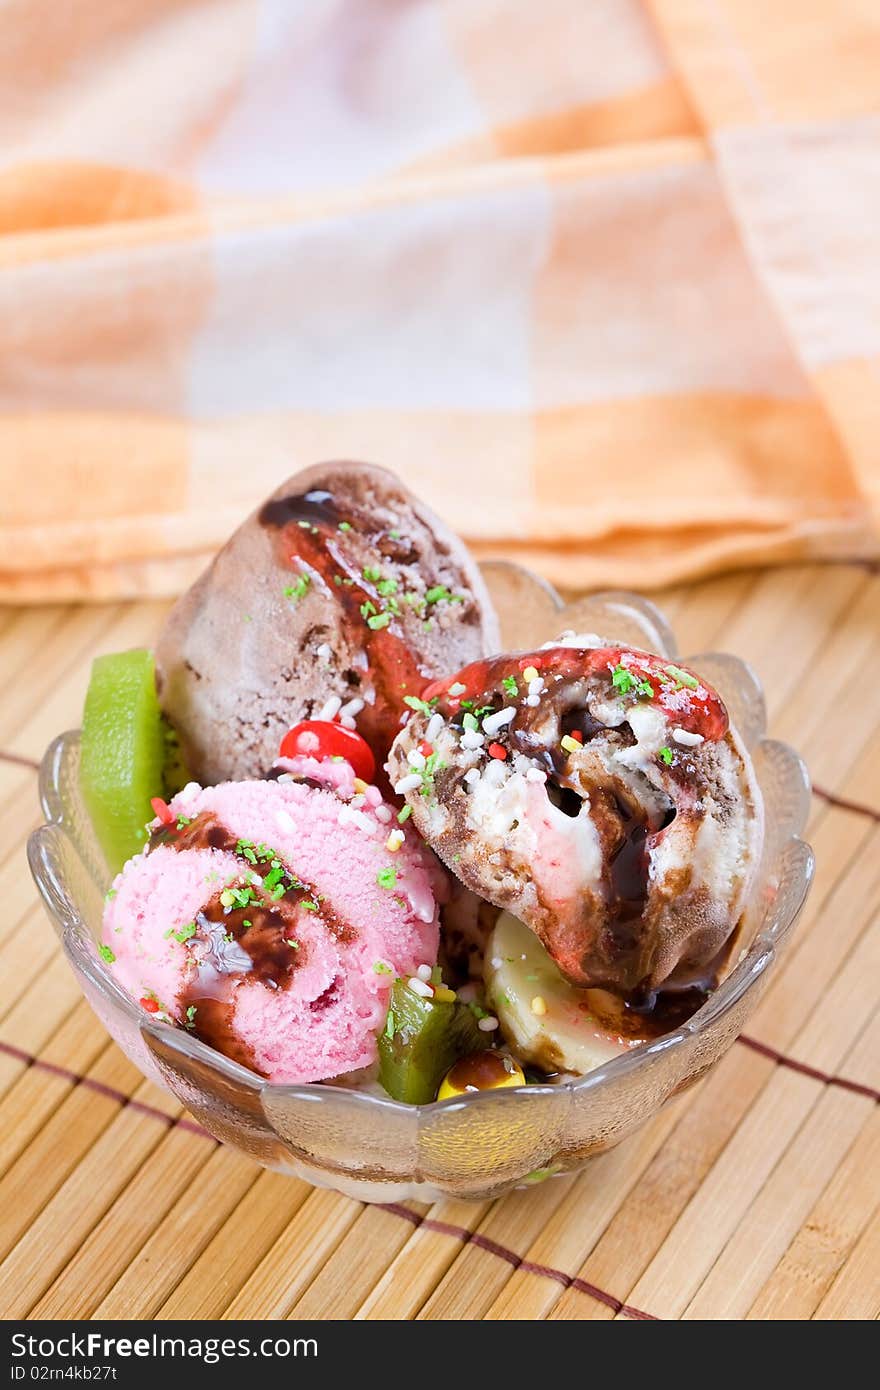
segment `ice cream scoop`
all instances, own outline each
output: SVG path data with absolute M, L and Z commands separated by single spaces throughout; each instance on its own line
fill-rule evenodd
M 160 703 L 179 735 L 190 772 L 205 783 L 266 774 L 286 731 L 303 720 L 336 718 L 364 735 L 381 767 L 406 709 L 405 698 L 417 696 L 427 681 L 496 649 L 499 638 L 493 607 L 477 567 L 458 538 L 388 471 L 363 464 L 329 463 L 305 470 L 285 482 L 234 534 L 206 572 L 173 608 L 157 644 L 156 657 Z
M 660 988 L 687 988 L 715 972 L 740 919 L 761 845 L 762 811 L 750 761 L 718 694 L 695 673 L 647 652 L 591 639 L 571 639 L 528 654 L 494 656 L 429 687 L 390 751 L 389 773 L 424 838 L 470 889 L 519 918 L 537 935 L 562 973 L 575 985 L 599 987 L 631 999 L 647 997 Z
M 296 1083 L 327 1079 L 371 1065 L 377 1058 L 377 1035 L 385 1025 L 392 981 L 436 960 L 438 938 L 438 906 L 445 875 L 411 830 L 389 829 L 392 813 L 373 787 L 361 791 L 346 763 L 329 764 L 327 780 L 317 762 L 298 771 L 305 780 L 255 781 L 185 788 L 154 822 L 147 851 L 130 860 L 115 882 L 105 909 L 102 952 L 121 984 L 147 1011 L 177 1023 L 233 1059 L 275 1082 Z

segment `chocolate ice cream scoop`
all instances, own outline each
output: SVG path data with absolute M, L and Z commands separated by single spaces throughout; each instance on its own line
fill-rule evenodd
M 760 850 L 763 812 L 749 759 L 716 692 L 692 672 L 644 651 L 577 638 L 529 654 L 499 656 L 473 664 L 423 692 L 423 700 L 393 744 L 388 765 L 391 779 L 412 809 L 414 823 L 429 844 L 470 889 L 517 916 L 536 933 L 563 974 L 577 985 L 602 987 L 635 1002 L 649 1000 L 656 990 L 710 983 L 741 916 Z
M 343 462 L 318 465 L 293 476 L 241 525 L 208 569 L 174 607 L 159 638 L 156 657 L 160 703 L 180 736 L 189 769 L 203 783 L 267 774 L 288 728 L 302 720 L 339 717 L 368 741 L 380 766 L 407 710 L 405 699 L 417 697 L 431 678 L 482 656 L 498 644 L 497 623 L 486 586 L 461 541 L 388 471 L 370 465 Z

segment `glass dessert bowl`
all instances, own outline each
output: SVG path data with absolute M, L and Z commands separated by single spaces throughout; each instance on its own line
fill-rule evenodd
M 796 921 L 812 880 L 812 852 L 800 838 L 809 806 L 809 782 L 802 761 L 788 746 L 767 738 L 761 688 L 749 668 L 734 657 L 712 653 L 684 658 L 718 689 L 750 753 L 765 804 L 764 840 L 760 864 L 726 975 L 698 1012 L 672 1032 L 616 1057 L 581 1077 L 561 1082 L 483 1091 L 425 1105 L 410 1105 L 334 1084 L 279 1085 L 262 1079 L 185 1031 L 150 1017 L 121 988 L 98 953 L 104 897 L 111 878 L 79 789 L 79 732 L 64 733 L 47 750 L 41 771 L 41 799 L 47 822 L 30 838 L 29 859 L 34 878 L 85 996 L 108 1031 L 144 1076 L 169 1090 L 213 1136 L 240 1149 L 261 1164 L 370 1202 L 442 1197 L 485 1199 L 581 1166 L 643 1125 L 667 1100 L 698 1080 L 730 1047 L 755 1008 Z M 481 567 L 500 618 L 504 650 L 530 650 L 567 629 L 589 631 L 678 660 L 674 638 L 656 606 L 632 593 L 601 593 L 566 605 L 551 587 L 515 565 L 495 561 Z

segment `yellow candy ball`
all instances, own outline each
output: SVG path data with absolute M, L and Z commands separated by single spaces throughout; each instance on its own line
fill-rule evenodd
M 522 1069 L 510 1056 L 489 1050 L 473 1054 L 460 1059 L 450 1070 L 441 1084 L 437 1099 L 441 1100 L 462 1096 L 473 1091 L 523 1086 L 526 1082 Z

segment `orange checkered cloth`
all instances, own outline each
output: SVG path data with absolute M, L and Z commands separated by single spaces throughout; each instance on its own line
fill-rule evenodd
M 10 0 L 0 19 L 0 598 L 20 601 L 172 593 L 187 583 L 251 505 L 292 470 L 323 457 L 362 457 L 393 466 L 483 553 L 517 557 L 565 585 L 653 585 L 732 564 L 820 556 L 876 556 L 880 477 L 880 13 L 862 0 L 321 0 L 303 6 L 277 0 Z

